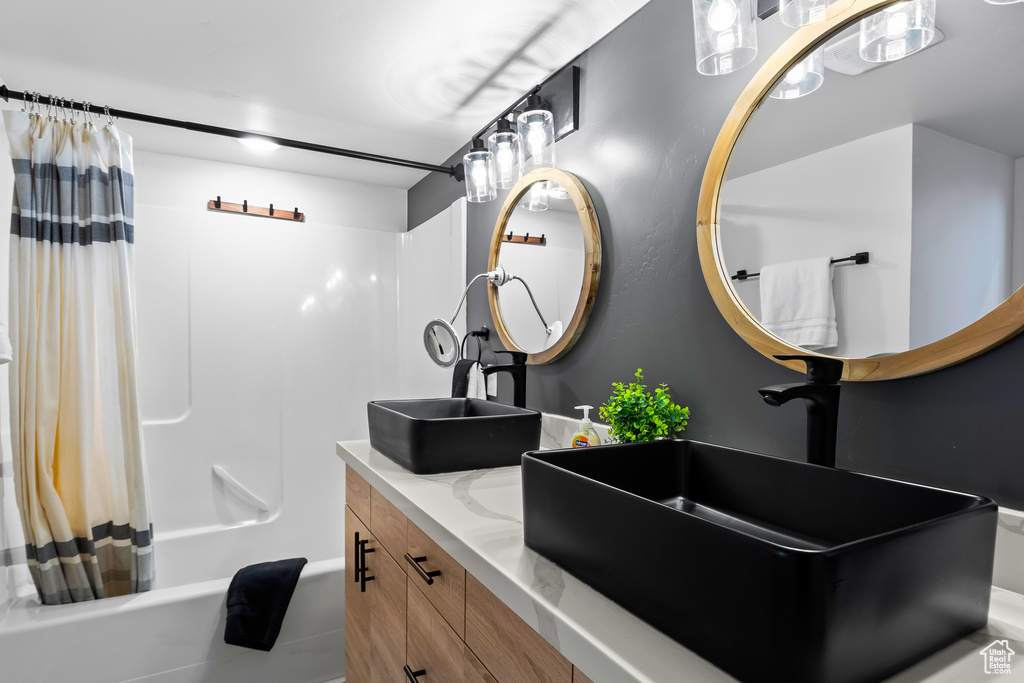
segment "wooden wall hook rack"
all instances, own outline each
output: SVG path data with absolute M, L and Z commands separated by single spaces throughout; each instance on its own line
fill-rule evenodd
M 507 232 L 504 237 L 504 242 L 513 243 L 531 244 L 541 246 L 546 246 L 546 237 L 544 233 L 539 237 L 531 237 L 529 233 L 517 236 L 511 232 Z
M 273 203 L 268 207 L 249 206 L 246 199 L 240 204 L 222 201 L 220 195 L 216 199 L 208 200 L 208 210 L 242 214 L 247 215 L 299 222 L 304 222 L 305 217 L 304 213 L 300 213 L 297 207 L 292 210 L 285 210 L 275 209 Z

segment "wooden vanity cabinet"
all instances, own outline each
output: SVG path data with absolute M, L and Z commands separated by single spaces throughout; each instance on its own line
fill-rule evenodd
M 404 667 L 413 673 L 423 670 L 422 683 L 580 683 L 588 681 L 559 652 L 487 589 L 352 469 L 346 466 L 346 683 L 410 683 Z
M 346 506 L 346 533 L 347 547 L 353 554 L 352 561 L 346 561 L 345 609 L 347 681 L 351 683 L 401 683 L 404 679 L 406 615 L 407 602 L 405 573 L 350 508 Z

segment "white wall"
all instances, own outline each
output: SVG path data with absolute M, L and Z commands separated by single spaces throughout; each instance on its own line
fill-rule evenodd
M 1011 292 L 1014 200 L 1014 158 L 942 134 L 915 124 L 913 136 L 913 220 L 910 331 L 910 345 L 914 348 L 939 340 L 976 321 L 1008 297 Z
M 142 411 L 157 534 L 257 521 L 256 511 L 236 500 L 211 473 L 212 464 L 220 464 L 270 504 L 281 536 L 267 549 L 268 559 L 301 554 L 312 560 L 341 555 L 343 468 L 334 453 L 334 441 L 366 436 L 365 401 L 395 392 L 399 379 L 393 364 L 397 323 L 397 245 L 404 227 L 405 193 L 398 190 L 146 152 L 136 152 L 136 252 Z M 303 224 L 207 211 L 206 202 L 219 194 L 225 200 L 288 208 L 296 206 L 307 215 Z
M 447 209 L 401 236 L 399 285 L 398 360 L 400 379 L 399 390 L 401 398 L 450 397 L 453 369 L 439 367 L 430 358 L 423 343 L 423 330 L 430 321 L 437 318 L 448 320 L 454 311 L 466 286 L 466 199 L 459 199 Z M 465 334 L 466 307 L 464 305 L 453 325 L 460 337 Z M 484 287 L 485 283 L 479 282 L 474 287 Z M 475 342 L 468 341 L 467 346 L 472 347 Z
M 758 172 L 728 180 L 722 192 L 722 238 L 724 261 L 732 274 L 741 269 L 757 273 L 764 265 L 818 256 L 845 257 L 861 251 L 870 252 L 870 264 L 835 266 L 834 289 L 840 345 L 829 353 L 844 357 L 863 357 L 909 349 L 912 165 L 912 126 L 908 125 L 864 138 Z M 747 308 L 758 318 L 760 311 L 758 278 L 733 283 Z

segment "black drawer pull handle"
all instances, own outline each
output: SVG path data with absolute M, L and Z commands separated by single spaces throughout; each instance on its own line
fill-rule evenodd
M 434 582 L 434 577 L 442 575 L 440 570 L 426 571 L 418 564 L 427 560 L 427 556 L 413 557 L 408 552 L 404 556 L 406 561 L 415 568 L 417 572 L 428 585 L 432 585 Z
M 408 665 L 404 666 L 404 671 L 410 683 L 420 683 L 418 679 L 419 676 L 425 676 L 426 672 L 425 670 L 412 671 Z

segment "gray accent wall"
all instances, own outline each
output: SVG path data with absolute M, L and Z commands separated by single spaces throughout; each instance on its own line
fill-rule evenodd
M 762 31 L 760 60 L 735 74 L 716 78 L 700 76 L 694 68 L 690 2 L 654 0 L 582 56 L 581 129 L 558 143 L 558 165 L 580 177 L 592 193 L 602 227 L 603 265 L 600 289 L 590 322 L 576 346 L 558 362 L 528 369 L 528 406 L 570 416 L 578 403 L 602 404 L 608 397 L 612 381 L 627 380 L 641 366 L 649 383 L 669 383 L 674 398 L 692 410 L 686 437 L 796 459 L 805 458 L 805 410 L 799 403 L 773 408 L 764 404 L 755 389 L 770 383 L 801 381 L 802 376 L 762 357 L 739 338 L 722 318 L 706 289 L 697 254 L 695 219 L 699 188 L 713 142 L 738 93 L 784 36 Z M 924 376 L 887 382 L 843 384 L 837 461 L 838 467 L 988 495 L 1006 507 L 1024 508 L 1024 338 L 1017 338 L 973 360 Z M 436 173 L 409 190 L 409 225 L 417 225 L 449 205 L 463 191 L 461 185 Z M 489 242 L 503 195 L 494 203 L 468 206 L 467 274 L 485 271 Z M 477 285 L 470 294 L 468 327 L 492 326 L 484 287 Z

